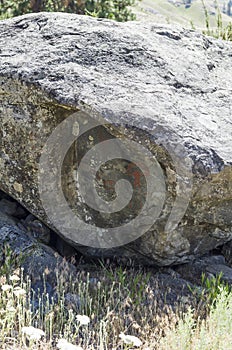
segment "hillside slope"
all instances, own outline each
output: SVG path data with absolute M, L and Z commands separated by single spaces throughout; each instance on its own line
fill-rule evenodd
M 186 0 L 143 0 L 137 4 L 136 9 L 136 15 L 139 20 L 145 20 L 154 21 L 157 23 L 174 23 L 179 24 L 186 27 L 192 27 L 192 25 L 197 28 L 201 29 L 205 28 L 205 16 L 203 7 L 202 0 L 191 0 L 190 8 L 185 6 Z M 212 27 L 216 27 L 217 21 L 217 14 L 216 1 L 212 0 L 204 0 L 207 7 L 210 19 L 210 24 Z M 225 25 L 232 21 L 232 18 L 222 12 L 222 20 Z M 223 10 L 224 2 L 227 6 L 227 0 L 217 0 L 221 13 Z

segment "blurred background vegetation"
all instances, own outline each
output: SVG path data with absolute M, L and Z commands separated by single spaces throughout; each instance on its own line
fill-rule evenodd
M 12 17 L 29 13 L 46 11 L 47 12 L 63 12 L 81 14 L 87 14 L 95 17 L 112 19 L 121 22 L 135 19 L 135 15 L 132 11 L 131 8 L 135 3 L 136 0 L 0 0 L 0 19 L 4 19 Z

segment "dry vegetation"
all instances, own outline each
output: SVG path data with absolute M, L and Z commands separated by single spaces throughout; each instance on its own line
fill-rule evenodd
M 181 303 L 172 308 L 161 302 L 164 292 L 150 273 L 135 268 L 127 269 L 120 267 L 113 268 L 101 265 L 91 277 L 89 272 L 80 270 L 76 276 L 70 275 L 69 280 L 57 275 L 57 283 L 54 294 L 47 290 L 45 278 L 40 291 L 36 292 L 31 289 L 31 282 L 29 278 L 23 275 L 23 270 L 16 266 L 14 258 L 9 250 L 1 267 L 0 288 L 0 349 L 58 349 L 62 350 L 95 349 L 103 350 L 122 349 L 176 349 L 196 349 L 209 350 L 232 349 L 232 296 L 227 285 L 222 284 L 220 278 L 212 280 L 206 280 L 205 288 L 192 290 L 194 302 L 181 305 Z

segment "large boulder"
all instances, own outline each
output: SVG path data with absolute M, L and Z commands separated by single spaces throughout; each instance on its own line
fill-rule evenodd
M 209 38 L 193 31 L 134 22 L 121 24 L 112 21 L 96 19 L 85 16 L 41 13 L 23 16 L 0 22 L 0 189 L 12 196 L 32 213 L 80 251 L 89 256 L 131 258 L 140 263 L 166 265 L 186 262 L 215 248 L 232 239 L 232 145 L 231 93 L 232 79 L 231 44 Z

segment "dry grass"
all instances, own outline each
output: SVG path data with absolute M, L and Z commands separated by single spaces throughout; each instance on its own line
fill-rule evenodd
M 41 292 L 32 291 L 30 278 L 24 276 L 22 270 L 18 268 L 10 269 L 12 260 L 8 259 L 7 266 L 1 266 L 4 272 L 0 278 L 0 348 L 9 350 L 22 349 L 38 349 L 47 350 L 51 349 L 70 350 L 76 350 L 71 344 L 81 347 L 85 350 L 97 349 L 104 350 L 134 349 L 136 348 L 149 350 L 158 349 L 162 350 L 196 349 L 209 350 L 232 349 L 228 344 L 232 344 L 232 295 L 221 288 L 216 304 L 213 303 L 205 320 L 200 320 L 201 311 L 197 307 L 197 300 L 195 309 L 191 308 L 186 313 L 186 308 L 180 304 L 174 309 L 160 302 L 164 290 L 158 285 L 154 283 L 154 276 L 144 271 L 133 268 L 129 270 L 121 267 L 113 268 L 101 266 L 92 274 L 83 270 L 74 276 L 70 275 L 68 280 L 63 275 L 57 276 L 57 284 L 53 293 L 46 290 L 46 280 L 41 286 Z M 44 332 L 36 341 L 24 329 L 31 326 Z M 85 315 L 89 317 L 82 319 L 79 315 Z M 137 338 L 129 338 L 124 335 L 135 336 Z M 127 344 L 130 340 L 134 345 Z
M 66 273 L 57 277 L 57 282 L 54 293 L 47 292 L 45 279 L 39 294 L 32 290 L 30 278 L 24 276 L 22 270 L 18 268 L 11 269 L 13 258 L 8 257 L 6 266 L 1 266 L 4 273 L 0 279 L 0 349 L 7 349 L 56 349 L 59 339 L 65 339 L 69 342 L 80 346 L 84 349 L 99 349 L 103 350 L 110 349 L 132 349 L 131 345 L 125 344 L 126 339 L 121 333 L 139 338 L 142 343 L 141 349 L 155 349 L 157 344 L 163 335 L 164 329 L 168 327 L 170 323 L 176 324 L 178 319 L 170 307 L 161 305 L 159 301 L 159 285 L 155 286 L 150 274 L 141 270 L 132 269 L 129 271 L 121 267 L 113 268 L 98 267 L 98 271 L 90 275 L 88 271 L 79 271 L 77 275 L 70 275 L 68 281 L 65 277 Z M 43 330 L 46 335 L 38 341 L 29 341 L 23 332 L 23 327 L 31 326 Z M 90 320 L 89 325 L 81 325 L 78 319 L 78 315 L 87 315 Z
M 170 329 L 165 338 L 163 338 L 159 347 L 160 350 L 210 350 L 228 350 L 232 349 L 232 293 L 229 293 L 223 289 L 221 289 L 221 293 L 216 298 L 214 305 L 211 305 L 209 314 L 205 320 L 201 321 L 195 319 L 192 310 L 185 314 L 183 318 L 175 329 Z

